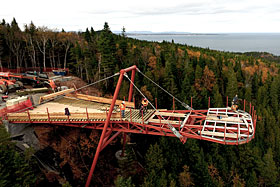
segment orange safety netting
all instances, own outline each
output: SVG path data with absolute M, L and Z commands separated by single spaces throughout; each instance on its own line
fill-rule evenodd
M 30 99 L 27 100 L 14 105 L 5 107 L 6 108 L 0 109 L 0 117 L 4 116 L 8 113 L 23 112 L 29 109 L 33 109 L 32 103 Z
M 54 70 L 63 70 L 67 72 L 67 73 L 69 72 L 69 68 L 43 68 L 38 67 L 26 68 L 19 68 L 15 69 L 5 68 L 1 67 L 0 70 L 0 72 L 7 72 L 18 73 L 22 73 L 28 71 L 35 71 L 40 72 L 42 70 L 44 72 L 52 72 Z

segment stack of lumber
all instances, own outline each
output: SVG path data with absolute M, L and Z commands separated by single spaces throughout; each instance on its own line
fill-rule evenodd
M 72 97 L 73 97 L 84 100 L 92 101 L 102 103 L 110 104 L 112 103 L 112 99 L 101 97 L 87 95 L 81 94 L 76 93 L 78 94 L 67 94 L 67 96 Z M 133 102 L 130 102 L 126 101 L 125 103 L 126 107 L 133 108 L 135 108 L 135 106 Z M 116 100 L 115 106 L 116 105 L 120 105 L 122 102 L 122 100 Z
M 73 87 L 72 89 L 68 89 L 57 92 L 50 94 L 40 97 L 39 103 L 43 102 L 44 101 L 53 99 L 57 97 L 58 96 L 68 94 L 74 91 Z

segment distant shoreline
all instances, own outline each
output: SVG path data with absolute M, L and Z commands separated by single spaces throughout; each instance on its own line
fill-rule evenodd
M 212 33 L 214 34 L 210 33 L 187 33 L 185 34 L 181 33 L 183 34 L 179 33 L 126 33 L 126 35 L 130 36 L 145 35 L 145 36 L 152 35 L 150 36 L 157 35 L 162 35 L 162 36 L 166 35 L 170 36 L 171 35 L 188 36 L 192 36 L 197 35 L 201 36 L 202 35 L 227 35 L 225 34 L 220 34 Z
M 227 51 L 234 52 L 250 52 L 254 51 L 259 52 L 267 52 L 272 54 L 276 56 L 280 56 L 280 51 L 279 47 L 280 39 L 280 33 L 190 33 L 162 32 L 158 33 L 146 32 L 148 33 L 142 32 L 128 32 L 126 35 L 129 37 L 134 38 L 140 40 L 152 41 L 163 42 L 163 41 L 172 42 L 180 44 L 212 49 L 213 50 Z

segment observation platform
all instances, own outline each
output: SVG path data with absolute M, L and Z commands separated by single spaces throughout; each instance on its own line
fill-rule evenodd
M 247 112 L 240 110 L 235 112 L 228 108 L 210 108 L 207 110 L 184 110 L 148 109 L 146 113 L 142 115 L 139 110 L 132 107 L 126 109 L 125 114 L 125 118 L 121 118 L 119 107 L 116 105 L 111 116 L 108 130 L 113 131 L 132 133 L 156 135 L 176 137 L 180 136 L 181 141 L 184 142 L 189 138 L 201 139 L 218 143 L 235 145 L 248 142 L 254 137 L 256 121 L 256 117 L 254 118 Z M 73 94 L 40 105 L 32 110 L 18 113 L 8 113 L 6 119 L 11 123 L 19 124 L 30 123 L 35 125 L 44 124 L 82 128 L 95 129 L 103 130 L 110 104 L 100 102 L 95 102 L 80 93 L 77 97 Z M 65 107 L 69 109 L 71 116 L 65 115 L 64 111 Z M 171 124 L 173 127 L 169 128 Z
M 28 110 L 25 112 L 18 112 L 29 108 L 33 108 L 19 105 L 20 109 L 17 113 L 12 113 L 7 108 L 4 118 L 11 123 L 20 124 L 28 123 L 36 125 L 41 124 L 102 130 L 100 138 L 85 187 L 89 187 L 92 177 L 100 152 L 119 135 L 124 131 L 123 142 L 123 151 L 126 140 L 126 133 L 133 133 L 164 136 L 177 137 L 184 143 L 190 138 L 205 140 L 222 144 L 235 145 L 247 143 L 254 138 L 257 118 L 256 111 L 250 106 L 249 113 L 241 110 L 237 111 L 233 111 L 229 108 L 210 108 L 210 98 L 209 96 L 208 109 L 204 110 L 192 110 L 192 97 L 191 100 L 191 106 L 189 106 L 178 99 L 143 73 L 134 65 L 119 72 L 78 89 L 79 90 L 114 77 L 119 76 L 115 91 L 112 99 L 101 98 L 99 97 L 77 94 L 77 90 L 73 90 L 69 89 L 44 96 L 40 99 L 40 106 L 32 110 Z M 122 101 L 117 99 L 124 76 L 130 83 L 128 101 L 132 100 L 133 87 L 145 98 L 145 96 L 138 87 L 134 84 L 134 80 L 136 71 L 155 85 L 164 91 L 168 95 L 173 98 L 173 110 L 156 109 L 150 101 L 148 101 L 152 109 L 148 110 L 145 114 L 140 113 L 139 110 L 135 109 L 135 104 L 131 102 L 126 102 L 127 108 L 125 112 L 125 117 L 121 118 L 118 106 Z M 188 110 L 175 110 L 175 99 L 183 106 Z M 65 108 L 69 109 L 71 115 L 65 115 Z M 127 72 L 131 72 L 131 77 L 130 79 Z M 244 111 L 245 109 L 245 99 L 244 101 Z M 228 96 L 227 98 L 227 107 L 228 105 Z

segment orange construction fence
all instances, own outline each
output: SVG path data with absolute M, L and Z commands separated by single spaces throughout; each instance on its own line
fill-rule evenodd
M 40 72 L 41 69 L 44 72 L 52 72 L 54 70 L 63 70 L 67 72 L 68 74 L 69 72 L 69 68 L 43 68 L 38 67 L 24 68 L 19 68 L 13 69 L 0 67 L 0 72 L 6 72 L 19 73 L 23 73 L 27 71 L 35 71 Z
M 2 117 L 6 115 L 8 114 L 6 113 L 12 113 L 21 112 L 25 111 L 29 109 L 33 109 L 33 107 L 32 103 L 30 99 L 27 99 L 27 100 L 11 106 L 8 106 L 4 108 L 0 109 L 0 117 Z

